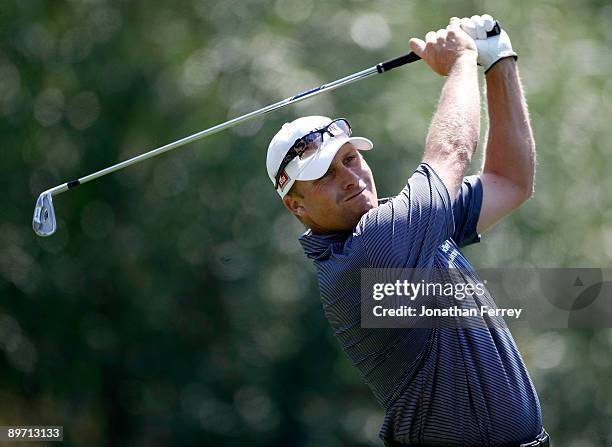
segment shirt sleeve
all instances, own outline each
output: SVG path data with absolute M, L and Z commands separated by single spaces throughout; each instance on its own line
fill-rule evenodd
M 365 214 L 360 221 L 353 236 L 354 242 L 363 243 L 368 257 L 368 264 L 373 267 L 406 268 L 432 267 L 437 248 L 446 240 L 452 237 L 454 231 L 453 212 L 450 197 L 443 182 L 429 165 L 422 163 L 410 178 L 402 191 L 396 196 Z
M 481 209 L 483 197 L 483 191 L 482 182 L 480 176 L 475 175 L 464 178 L 460 189 L 453 203 L 453 213 L 455 226 L 452 238 L 460 248 L 480 241 L 480 236 L 477 232 L 477 226 Z

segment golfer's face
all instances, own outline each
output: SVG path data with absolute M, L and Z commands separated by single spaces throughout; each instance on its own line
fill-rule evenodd
M 325 175 L 317 180 L 300 182 L 299 191 L 302 197 L 303 213 L 302 217 L 312 230 L 316 232 L 348 231 L 353 229 L 363 214 L 377 206 L 377 194 L 371 170 L 359 151 L 348 142 L 338 151 Z

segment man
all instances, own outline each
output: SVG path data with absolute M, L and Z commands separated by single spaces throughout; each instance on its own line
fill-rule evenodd
M 322 306 L 339 342 L 387 412 L 379 434 L 388 446 L 546 446 L 550 443 L 542 425 L 539 401 L 525 366 L 508 329 L 495 328 L 366 329 L 360 326 L 360 273 L 362 268 L 451 268 L 474 269 L 458 247 L 480 241 L 480 234 L 532 196 L 534 182 L 535 146 L 516 64 L 516 57 L 507 34 L 486 38 L 495 23 L 487 14 L 466 19 L 451 18 L 448 28 L 427 33 L 424 40 L 410 39 L 410 47 L 437 73 L 447 77 L 427 138 L 422 162 L 399 195 L 379 202 L 372 173 L 361 153 L 374 147 L 369 139 L 352 137 L 349 122 L 321 117 L 303 117 L 283 126 L 269 144 L 266 169 L 286 208 L 310 229 L 299 239 L 306 253 L 317 265 Z M 490 126 L 482 174 L 463 178 L 479 139 L 480 108 L 477 63 L 485 68 Z

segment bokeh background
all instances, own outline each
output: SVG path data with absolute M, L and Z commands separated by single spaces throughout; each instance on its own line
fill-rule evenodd
M 269 140 L 282 123 L 308 113 L 348 117 L 358 135 L 370 136 L 377 148 L 368 155 L 382 196 L 398 192 L 421 158 L 424 138 L 444 80 L 420 63 L 309 100 L 55 197 L 59 228 L 52 238 L 35 237 L 30 225 L 35 199 L 41 191 L 252 110 L 407 52 L 409 38 L 446 25 L 448 17 L 487 12 L 501 19 L 517 50 L 539 150 L 536 196 L 483 237 L 483 242 L 466 250 L 478 267 L 609 267 L 612 254 L 612 5 L 606 1 L 410 1 L 270 0 L 81 1 L 2 0 L 0 10 L 0 425 L 32 424 L 64 425 L 66 445 L 375 446 L 383 412 L 335 342 L 321 309 L 314 271 L 295 238 L 303 231 L 297 221 L 284 211 L 265 173 L 265 151 Z M 608 329 L 548 331 L 535 328 L 515 330 L 515 336 L 540 395 L 545 423 L 559 447 L 612 446 L 612 331 Z

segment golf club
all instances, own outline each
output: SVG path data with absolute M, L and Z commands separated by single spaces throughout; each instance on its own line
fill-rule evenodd
M 53 196 L 64 192 L 77 186 L 132 165 L 216 133 L 235 126 L 248 120 L 317 95 L 324 91 L 329 91 L 347 85 L 375 74 L 383 73 L 421 59 L 413 51 L 396 58 L 382 62 L 372 67 L 337 80 L 303 92 L 275 103 L 183 138 L 111 166 L 81 178 L 67 182 L 42 192 L 36 202 L 32 224 L 35 233 L 40 236 L 51 236 L 56 230 L 57 225 L 53 201 Z M 497 22 L 493 29 L 487 33 L 488 37 L 498 35 L 501 29 Z

